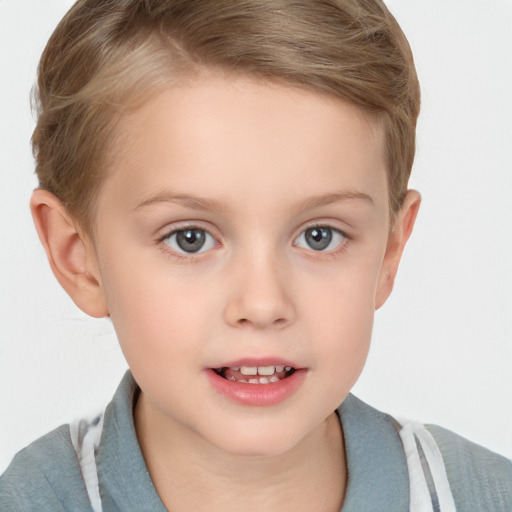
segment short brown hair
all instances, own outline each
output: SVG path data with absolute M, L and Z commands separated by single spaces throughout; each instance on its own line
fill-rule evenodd
M 38 121 L 32 140 L 40 186 L 54 193 L 87 230 L 92 227 L 94 203 L 104 174 L 109 143 L 114 135 L 116 124 L 124 112 L 141 104 L 148 95 L 180 78 L 210 69 L 252 76 L 269 81 L 280 81 L 339 98 L 381 117 L 386 133 L 388 175 L 391 213 L 398 211 L 405 196 L 415 150 L 415 130 L 420 101 L 419 86 L 410 47 L 400 27 L 381 0 L 78 0 L 59 24 L 48 42 L 41 59 L 35 96 L 38 112 Z

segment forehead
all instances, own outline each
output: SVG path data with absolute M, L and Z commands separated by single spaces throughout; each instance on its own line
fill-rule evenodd
M 231 191 L 251 191 L 251 196 L 273 196 L 276 200 L 325 193 L 328 188 L 363 189 L 365 193 L 387 200 L 387 187 L 384 130 L 380 121 L 355 107 L 332 97 L 276 83 L 263 83 L 244 78 L 210 77 L 172 86 L 149 99 L 142 107 L 121 119 L 111 153 L 112 157 L 101 195 L 108 196 L 111 191 L 125 189 L 124 199 L 132 208 L 149 196 L 164 190 L 188 193 L 199 190 L 201 194 L 228 200 Z

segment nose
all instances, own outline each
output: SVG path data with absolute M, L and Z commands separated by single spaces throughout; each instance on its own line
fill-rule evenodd
M 227 304 L 226 302 L 224 313 L 226 323 L 235 327 L 252 327 L 258 329 L 274 328 L 281 329 L 289 325 L 294 321 L 296 314 L 291 295 L 292 285 L 290 277 L 284 268 L 280 267 L 274 257 L 269 256 L 262 258 L 253 258 L 244 261 L 231 270 L 229 279 L 230 283 Z

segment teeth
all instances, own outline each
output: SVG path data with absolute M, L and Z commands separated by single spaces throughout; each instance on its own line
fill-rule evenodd
M 253 378 L 248 380 L 249 385 L 250 384 L 268 384 L 271 382 L 276 382 L 280 379 L 274 376 L 269 379 L 270 378 L 265 377 Z
M 236 371 L 240 371 L 244 375 L 252 376 L 255 375 L 270 376 L 277 372 L 278 373 L 285 371 L 283 370 L 290 371 L 291 369 L 290 365 L 286 367 L 282 366 L 269 366 L 249 367 L 244 366 L 240 367 L 232 367 L 231 370 Z
M 241 383 L 256 384 L 267 384 L 277 382 L 281 381 L 280 380 L 276 375 L 273 375 L 268 377 L 262 376 L 258 376 L 258 378 L 242 379 L 238 380 L 233 376 L 228 377 L 228 380 L 235 382 Z
M 257 375 L 258 371 L 258 368 L 256 367 L 246 367 L 242 366 L 240 369 L 240 372 L 244 375 Z
M 234 367 L 225 367 L 229 376 L 226 375 L 223 369 L 222 373 L 219 369 L 218 373 L 229 380 L 241 383 L 260 384 L 266 384 L 278 382 L 281 380 L 277 373 L 282 375 L 283 371 L 290 372 L 293 367 L 277 365 L 278 366 L 268 365 L 270 366 L 248 367 L 250 366 Z M 231 374 L 231 372 L 238 373 L 238 375 Z M 241 378 L 245 376 L 249 378 Z

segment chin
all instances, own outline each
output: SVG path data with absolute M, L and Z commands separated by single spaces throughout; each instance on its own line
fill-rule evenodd
M 250 429 L 243 432 L 232 431 L 216 443 L 221 450 L 234 456 L 245 457 L 272 457 L 281 455 L 293 449 L 301 441 L 284 430 L 280 433 L 277 428 L 270 431 L 263 431 L 255 432 Z

